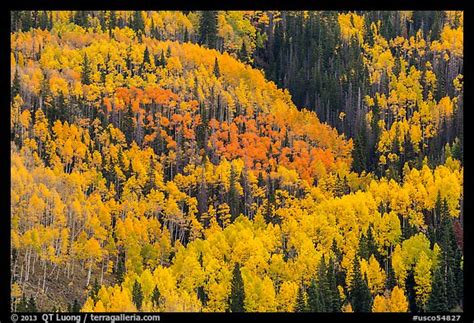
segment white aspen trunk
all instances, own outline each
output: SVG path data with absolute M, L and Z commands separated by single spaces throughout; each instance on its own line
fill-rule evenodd
M 74 280 L 74 275 L 75 269 L 74 271 L 75 268 L 74 263 L 74 259 L 71 265 L 72 269 L 72 273 L 71 271 L 73 282 Z
M 44 266 L 43 275 L 43 280 L 42 289 L 44 292 L 45 288 L 46 275 L 47 269 L 46 271 L 47 267 L 47 264 L 45 259 L 44 262 L 43 268 Z
M 38 255 L 37 257 L 37 255 L 36 253 L 33 259 L 32 270 L 32 272 L 35 272 L 35 267 Z
M 88 273 L 86 286 L 89 286 L 91 276 L 92 266 L 92 259 L 89 259 L 89 268 Z
M 19 280 L 20 284 L 22 283 L 23 275 L 24 266 L 22 263 L 20 271 L 20 276 Z
M 27 251 L 26 255 L 25 253 L 26 259 L 26 267 L 25 282 L 27 282 L 29 278 L 30 265 L 31 251 L 31 246 Z
M 101 270 L 100 285 L 102 285 L 104 272 L 104 260 L 102 260 Z

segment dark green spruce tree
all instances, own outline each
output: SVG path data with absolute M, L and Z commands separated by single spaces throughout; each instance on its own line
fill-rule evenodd
M 88 85 L 91 84 L 91 77 L 92 71 L 90 61 L 86 53 L 85 55 L 84 53 L 83 60 L 81 67 L 81 80 L 82 84 Z
M 149 47 L 146 47 L 144 53 L 143 60 L 143 64 L 148 64 L 146 63 L 150 64 L 150 54 L 148 48 Z
M 213 70 L 213 72 L 216 78 L 219 78 L 221 76 L 220 71 L 220 70 L 219 66 L 218 61 L 216 56 Z
M 197 296 L 198 298 L 201 302 L 203 306 L 206 306 L 208 301 L 208 297 L 206 291 L 205 291 L 203 286 L 199 286 L 197 289 Z
M 362 171 L 368 171 L 367 150 L 367 141 L 368 139 L 366 126 L 365 122 L 363 122 L 354 140 L 354 148 L 352 154 L 353 160 L 352 167 L 354 171 L 358 173 L 362 173 Z
M 301 283 L 298 289 L 295 306 L 295 312 L 308 312 L 308 305 L 306 299 L 306 292 L 304 288 L 303 283 Z
M 199 23 L 199 44 L 207 46 L 208 48 L 212 48 L 216 49 L 217 45 L 217 30 L 218 32 L 217 26 L 218 22 L 217 21 L 217 15 L 218 15 L 217 11 L 202 11 Z
M 239 193 L 237 189 L 238 176 L 236 171 L 233 165 L 231 165 L 230 179 L 230 183 L 228 195 L 229 205 L 231 213 L 231 221 L 233 221 L 237 218 L 240 213 L 239 204 Z
M 98 283 L 97 278 L 95 278 L 91 289 L 89 295 L 94 301 L 95 302 L 97 302 L 98 298 L 98 293 L 100 289 L 100 285 Z
M 28 301 L 27 311 L 30 312 L 38 312 L 38 308 L 37 307 L 35 298 L 31 295 Z
M 353 266 L 352 279 L 351 286 L 349 292 L 349 298 L 354 312 L 370 312 L 372 307 L 372 297 L 368 286 L 367 281 L 362 275 L 360 269 L 360 265 L 359 258 L 357 255 L 354 260 Z
M 133 119 L 134 115 L 130 104 L 127 108 L 125 115 L 123 116 L 122 125 L 122 130 L 125 135 L 126 139 L 128 143 L 131 143 L 133 139 L 134 127 L 134 123 Z
M 151 298 L 153 306 L 157 308 L 158 307 L 160 306 L 161 294 L 159 290 L 157 285 L 156 284 L 152 293 L 152 297 Z
M 244 305 L 244 299 L 245 297 L 243 280 L 241 275 L 240 266 L 238 263 L 235 263 L 233 271 L 233 275 L 231 283 L 231 291 L 229 299 L 229 308 L 230 312 L 245 312 Z
M 75 313 L 79 313 L 81 309 L 81 307 L 77 299 L 74 299 L 74 302 L 71 304 L 69 304 L 68 311 L 69 312 Z
M 132 295 L 132 300 L 136 307 L 139 311 L 141 310 L 142 304 L 144 297 L 141 285 L 136 279 L 135 282 L 133 286 Z
M 15 71 L 13 82 L 11 89 L 11 96 L 12 102 L 16 95 L 20 94 L 20 90 L 21 88 L 19 75 L 18 71 L 18 67 Z
M 248 63 L 249 61 L 249 56 L 245 42 L 246 41 L 242 41 L 242 45 L 238 55 L 240 60 L 245 63 Z
M 339 291 L 337 287 L 336 270 L 334 261 L 332 257 L 329 260 L 327 272 L 327 278 L 329 290 L 328 303 L 328 311 L 335 312 L 340 312 L 342 303 Z
M 139 32 L 143 33 L 145 29 L 145 25 L 141 11 L 134 11 L 133 15 L 132 28 L 135 32 Z
M 309 312 L 324 312 L 326 311 L 323 298 L 324 296 L 321 292 L 320 284 L 313 278 L 310 285 L 308 289 L 307 295 L 308 295 L 307 305 Z
M 28 310 L 28 302 L 26 297 L 25 294 L 23 294 L 17 306 L 16 311 L 19 312 L 27 312 Z
M 432 283 L 432 291 L 429 297 L 427 304 L 427 312 L 447 312 L 449 309 L 446 282 L 444 278 L 443 269 L 439 268 L 435 271 Z

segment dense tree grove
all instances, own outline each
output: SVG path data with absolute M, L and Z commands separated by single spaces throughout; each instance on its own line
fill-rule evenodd
M 463 12 L 368 12 L 188 11 L 19 11 L 11 13 L 11 266 L 12 308 L 18 312 L 53 311 L 87 312 L 128 311 L 281 312 L 399 312 L 462 311 L 463 302 Z

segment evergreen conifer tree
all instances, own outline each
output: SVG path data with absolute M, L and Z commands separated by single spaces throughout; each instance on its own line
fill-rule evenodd
M 141 285 L 138 281 L 139 280 L 135 280 L 135 282 L 133 286 L 132 295 L 132 300 L 136 307 L 139 311 L 141 310 L 143 299 L 144 297 Z
M 352 280 L 350 290 L 350 299 L 353 311 L 356 312 L 370 312 L 372 307 L 372 297 L 366 279 L 362 277 L 360 269 L 359 257 L 357 255 L 354 260 L 352 276 Z
M 36 302 L 33 296 L 31 295 L 28 301 L 27 311 L 30 312 L 38 312 L 38 308 L 37 307 Z
M 442 268 L 439 268 L 435 271 L 432 283 L 432 291 L 429 297 L 427 304 L 427 312 L 445 312 L 449 310 L 448 299 L 446 287 L 446 283 L 444 277 Z
M 151 298 L 153 306 L 157 308 L 159 307 L 161 303 L 160 304 L 161 298 L 161 294 L 159 290 L 157 285 L 156 284 L 152 293 L 152 297 Z
M 233 275 L 231 283 L 231 291 L 229 299 L 229 308 L 231 312 L 244 312 L 244 297 L 245 299 L 244 291 L 244 285 L 240 269 L 240 264 L 236 263 L 233 270 Z
M 217 11 L 202 11 L 199 24 L 199 43 L 208 47 L 208 48 L 212 48 L 216 49 L 217 43 Z
M 11 89 L 11 100 L 13 101 L 14 98 L 19 94 L 20 94 L 20 90 L 21 88 L 19 75 L 18 71 L 18 67 L 15 71 L 13 82 Z
M 308 306 L 306 300 L 306 293 L 304 289 L 303 284 L 301 283 L 298 290 L 296 298 L 295 308 L 295 312 L 307 312 L 308 310 Z
M 88 58 L 87 54 L 84 54 L 83 58 L 81 76 L 81 80 L 82 84 L 88 85 L 91 84 L 91 75 L 92 71 L 89 58 Z
M 217 58 L 216 56 L 213 70 L 213 72 L 217 79 L 218 78 L 219 78 L 221 74 L 220 75 L 220 70 Z

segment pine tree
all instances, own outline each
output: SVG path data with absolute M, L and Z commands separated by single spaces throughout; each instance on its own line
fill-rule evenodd
M 106 24 L 105 15 L 105 11 L 101 10 L 98 15 L 100 25 L 101 29 L 101 31 L 105 31 L 107 27 Z
M 370 256 L 370 253 L 368 249 L 368 241 L 367 237 L 363 232 L 359 240 L 359 256 L 363 259 L 364 259 L 368 260 Z
M 185 28 L 184 36 L 183 37 L 183 41 L 184 43 L 189 42 L 189 33 L 188 28 Z
M 22 21 L 21 27 L 21 31 L 25 32 L 29 30 L 29 29 L 33 27 L 33 23 L 31 15 L 31 11 L 24 11 L 22 12 L 22 16 L 21 23 Z
M 452 157 L 462 162 L 463 159 L 462 148 L 463 147 L 458 137 L 457 136 L 452 145 L 451 151 Z
M 206 306 L 208 301 L 208 297 L 206 292 L 205 291 L 203 286 L 199 286 L 197 289 L 197 296 L 198 298 L 201 302 L 203 306 Z
M 126 269 L 125 266 L 125 258 L 124 260 L 125 255 L 122 253 L 120 253 L 116 268 L 115 269 L 115 275 L 118 283 L 122 283 L 123 281 Z M 121 151 L 121 149 L 119 152 L 120 155 Z
M 345 174 L 343 179 L 342 186 L 344 195 L 347 195 L 351 193 L 351 189 L 348 182 L 347 177 Z
M 18 70 L 18 68 L 16 68 L 12 86 L 11 89 L 11 98 L 12 102 L 13 100 L 16 96 L 20 94 L 20 90 L 21 88 L 19 75 Z
M 411 165 L 413 165 L 413 161 L 415 161 L 416 157 L 416 155 L 412 141 L 411 136 L 409 131 L 408 131 L 404 139 L 404 151 L 403 156 L 404 154 L 404 161 L 408 162 Z
M 448 309 L 452 309 L 456 307 L 458 304 L 458 294 L 457 285 L 455 279 L 456 278 L 454 272 L 453 268 L 449 268 L 446 275 L 446 287 L 448 303 Z
M 152 293 L 152 298 L 151 296 L 152 303 L 155 308 L 157 308 L 159 307 L 161 303 L 160 302 L 161 294 L 159 290 L 157 285 L 156 284 Z
M 464 286 L 464 275 L 462 267 L 462 253 L 460 249 L 458 249 L 456 253 L 454 269 L 455 281 L 456 282 L 457 300 L 462 302 L 463 298 Z
M 100 289 L 100 287 L 98 283 L 97 278 L 95 278 L 94 281 L 93 285 L 90 291 L 89 296 L 95 301 L 93 302 L 97 302 L 98 298 L 98 293 Z
M 367 234 L 362 234 L 360 239 L 359 242 L 359 256 L 364 259 L 368 260 L 372 254 L 377 258 L 379 258 L 379 254 L 375 242 L 372 231 L 372 226 L 369 226 L 368 231 L 367 229 Z
M 240 50 L 239 53 L 239 58 L 242 62 L 247 63 L 248 63 L 249 60 L 248 53 L 245 41 L 242 41 L 242 45 Z
M 415 283 L 414 275 L 413 271 L 409 271 L 405 280 L 405 284 L 407 293 L 407 297 L 409 302 L 409 311 L 412 312 L 417 312 L 419 311 L 416 300 Z
M 76 298 L 70 308 L 70 312 L 75 313 L 79 313 L 81 309 L 81 307 L 77 299 Z
M 367 129 L 364 121 L 363 122 L 354 140 L 354 148 L 352 152 L 352 169 L 358 173 L 361 173 L 368 170 L 367 159 Z
M 216 78 L 219 78 L 221 76 L 220 71 L 220 70 L 219 66 L 218 61 L 216 56 L 213 70 L 213 72 Z
M 28 302 L 26 297 L 24 293 L 23 294 L 17 306 L 16 312 L 27 312 L 28 310 Z
M 49 79 L 44 69 L 43 72 L 43 77 L 40 84 L 40 97 L 43 101 L 44 100 L 51 94 L 50 88 Z
M 308 306 L 307 306 L 310 312 L 325 312 L 325 308 L 323 298 L 322 300 L 323 296 L 321 293 L 320 285 L 317 283 L 315 279 L 311 279 L 311 283 L 307 293 L 308 297 Z
M 140 34 L 144 32 L 145 28 L 145 24 L 143 19 L 142 12 L 140 11 L 134 11 L 132 24 L 132 28 L 136 33 L 140 32 Z
M 49 24 L 49 19 L 47 11 L 42 11 L 40 16 L 39 23 L 39 27 L 43 30 L 48 30 Z
M 33 296 L 30 296 L 29 301 L 28 299 L 27 310 L 29 312 L 38 312 L 38 310 L 35 299 L 34 300 Z
M 388 262 L 388 267 L 386 283 L 386 288 L 390 290 L 391 290 L 395 287 L 397 283 L 394 270 L 391 261 Z
M 304 289 L 303 284 L 300 284 L 297 294 L 295 306 L 295 312 L 308 312 L 308 306 L 306 301 L 306 297 L 305 295 L 306 293 Z
M 55 107 L 56 113 L 56 115 L 52 115 L 49 112 L 51 109 L 46 110 L 46 111 L 48 115 L 48 119 L 53 120 L 54 120 L 58 119 L 62 121 L 67 120 L 71 117 L 70 116 L 67 110 L 66 98 L 65 97 L 62 91 L 60 91 L 57 99 L 57 103 Z
M 321 301 L 321 311 L 326 312 L 331 311 L 331 301 L 330 296 L 331 294 L 330 287 L 327 274 L 327 269 L 325 260 L 324 255 L 321 259 L 318 269 L 318 281 L 319 292 Z
M 218 15 L 217 11 L 202 11 L 199 24 L 199 44 L 207 46 L 208 48 L 212 48 L 216 49 L 217 43 L 217 15 Z
M 73 18 L 73 22 L 77 25 L 87 28 L 89 27 L 89 23 L 88 14 L 86 11 L 82 11 L 77 11 L 76 12 Z
M 143 61 L 143 65 L 148 64 L 150 64 L 150 54 L 148 48 L 149 47 L 146 47 L 144 52 Z
M 244 312 L 244 297 L 245 299 L 244 290 L 244 285 L 240 269 L 240 264 L 236 263 L 233 270 L 233 275 L 231 283 L 231 291 L 229 301 L 229 308 L 231 312 Z
M 165 67 L 166 65 L 166 60 L 165 55 L 163 50 L 162 50 L 160 55 L 156 54 L 155 56 L 154 54 L 154 62 L 156 67 Z
M 360 265 L 358 256 L 355 257 L 353 266 L 352 279 L 349 296 L 350 296 L 350 301 L 354 312 L 370 312 L 372 307 L 372 297 L 366 279 L 362 277 L 360 269 Z
M 460 267 L 457 261 L 459 250 L 456 241 L 453 224 L 446 198 L 444 198 L 440 207 L 438 200 L 435 209 L 439 209 L 440 222 L 441 220 L 440 227 L 437 232 L 437 241 L 441 249 L 441 262 L 440 266 L 444 282 L 446 289 L 447 305 L 449 309 L 454 308 L 458 303 L 458 294 L 459 296 L 458 285 L 456 282 L 456 276 L 459 276 Z
M 435 271 L 432 283 L 432 291 L 428 300 L 427 305 L 427 312 L 447 312 L 449 309 L 448 303 L 448 299 L 446 287 L 446 283 L 444 277 L 442 268 L 439 268 Z
M 81 74 L 81 80 L 82 84 L 88 85 L 91 84 L 91 72 L 92 74 L 91 65 L 89 59 L 87 55 L 88 54 L 84 54 L 83 58 Z
M 142 289 L 141 284 L 137 281 L 139 280 L 135 280 L 135 282 L 133 286 L 132 295 L 132 300 L 138 310 L 140 311 L 142 306 L 143 298 L 144 298 Z
M 166 65 L 166 58 L 163 50 L 162 49 L 160 60 L 160 66 L 165 67 Z
M 116 13 L 113 9 L 111 12 L 110 10 L 109 25 L 108 23 L 109 32 L 111 33 L 112 30 L 114 30 L 117 24 L 117 18 Z
M 328 311 L 336 312 L 340 312 L 342 303 L 341 300 L 339 291 L 337 287 L 336 272 L 334 261 L 332 257 L 329 260 L 328 268 L 327 273 L 327 279 L 329 287 L 328 306 Z

